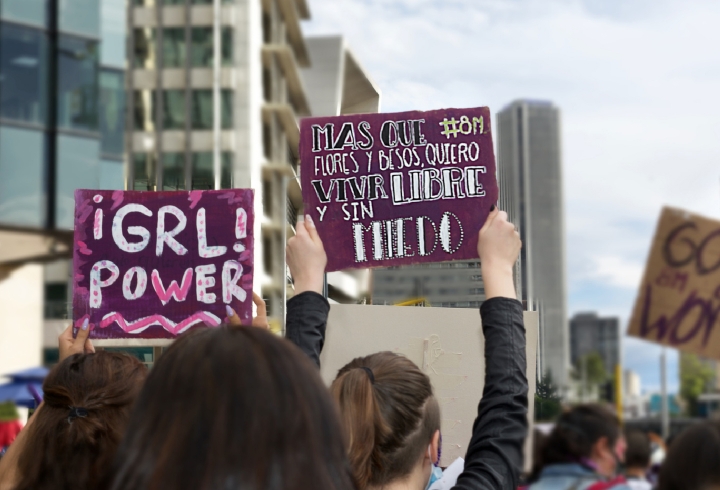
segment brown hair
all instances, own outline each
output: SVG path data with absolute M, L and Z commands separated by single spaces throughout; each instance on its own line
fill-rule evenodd
M 660 470 L 658 490 L 703 490 L 720 486 L 720 435 L 720 421 L 713 420 L 700 423 L 686 429 L 676 437 L 670 446 L 666 457 Z
M 438 403 L 433 394 L 429 378 L 410 360 L 400 355 L 389 352 L 382 352 L 368 356 L 355 359 L 341 369 L 331 387 L 331 393 L 339 405 L 343 424 L 349 437 L 348 454 L 359 488 L 384 485 L 410 474 L 428 446 L 434 434 L 440 427 L 440 412 Z
M 314 364 L 297 347 L 271 333 L 254 328 L 229 326 L 191 331 L 181 336 L 155 364 L 138 399 L 114 463 L 111 488 L 115 490 L 194 489 L 260 488 L 270 490 L 320 489 L 347 490 L 354 487 L 337 410 Z
M 540 451 L 540 462 L 534 468 L 531 480 L 537 479 L 542 468 L 553 464 L 574 463 L 582 463 L 584 459 L 590 458 L 593 446 L 603 437 L 607 438 L 609 447 L 614 447 L 621 434 L 620 424 L 618 418 L 607 407 L 600 404 L 585 404 L 576 406 L 560 415 L 552 431 L 545 441 Z
M 43 383 L 44 402 L 29 430 L 28 438 L 18 461 L 19 483 L 15 490 L 72 488 L 80 490 L 97 488 L 111 463 L 128 421 L 131 407 L 147 375 L 147 368 L 138 359 L 127 354 L 100 351 L 92 354 L 76 354 L 67 358 L 52 369 Z M 70 407 L 79 407 L 86 410 L 83 417 L 70 417 Z
M 634 430 L 626 432 L 626 440 L 627 446 L 625 454 L 625 466 L 628 468 L 640 468 L 645 469 L 650 466 L 651 454 L 652 451 L 650 439 L 646 434 L 638 430 Z

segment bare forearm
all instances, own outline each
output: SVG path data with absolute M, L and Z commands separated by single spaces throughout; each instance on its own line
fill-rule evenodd
M 516 292 L 513 280 L 513 268 L 502 264 L 482 263 L 482 274 L 484 283 L 486 299 L 490 299 L 496 297 L 503 297 L 512 299 L 516 299 Z

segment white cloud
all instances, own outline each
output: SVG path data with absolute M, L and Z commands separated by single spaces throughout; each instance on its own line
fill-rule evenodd
M 593 276 L 601 281 L 605 281 L 613 286 L 635 290 L 639 286 L 643 271 L 643 265 L 636 262 L 628 260 L 622 257 L 614 256 L 602 256 L 594 258 L 595 266 Z

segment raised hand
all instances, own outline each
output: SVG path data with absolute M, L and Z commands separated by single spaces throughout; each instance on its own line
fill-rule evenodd
M 254 316 L 252 321 L 251 326 L 263 329 L 270 329 L 268 321 L 266 303 L 257 293 L 253 292 L 253 302 L 256 306 L 257 310 L 256 316 Z M 231 306 L 226 305 L 226 311 L 229 325 L 241 325 L 241 320 Z
M 322 295 L 325 269 L 327 262 L 327 257 L 322 242 L 311 217 L 307 215 L 305 220 L 298 220 L 296 227 L 296 235 L 289 240 L 286 249 L 287 262 L 294 281 L 295 290 L 296 294 L 307 291 L 314 291 Z
M 59 363 L 68 357 L 75 354 L 91 353 L 95 352 L 94 346 L 89 338 L 90 329 L 89 328 L 89 319 L 86 318 L 80 328 L 78 329 L 76 338 L 73 338 L 73 324 L 69 325 L 58 337 L 59 358 Z
M 518 233 L 515 229 L 514 225 L 507 220 L 507 213 L 496 208 L 491 212 L 479 233 L 478 252 L 481 264 L 486 296 L 487 299 L 498 296 L 512 298 L 516 298 L 516 293 L 513 281 L 513 267 L 517 260 L 522 244 Z

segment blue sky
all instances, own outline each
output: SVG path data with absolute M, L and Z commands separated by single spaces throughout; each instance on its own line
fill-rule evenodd
M 720 217 L 720 48 L 720 1 L 701 0 L 309 0 L 313 18 L 303 26 L 308 34 L 341 34 L 382 91 L 383 112 L 488 105 L 494 113 L 516 98 L 549 99 L 562 110 L 566 240 L 567 248 L 568 314 L 591 310 L 620 317 L 625 330 L 661 205 L 673 205 L 712 217 Z M 636 339 L 624 338 L 625 366 L 640 373 L 645 390 L 659 388 L 659 347 Z M 677 353 L 669 351 L 670 389 L 677 389 Z

